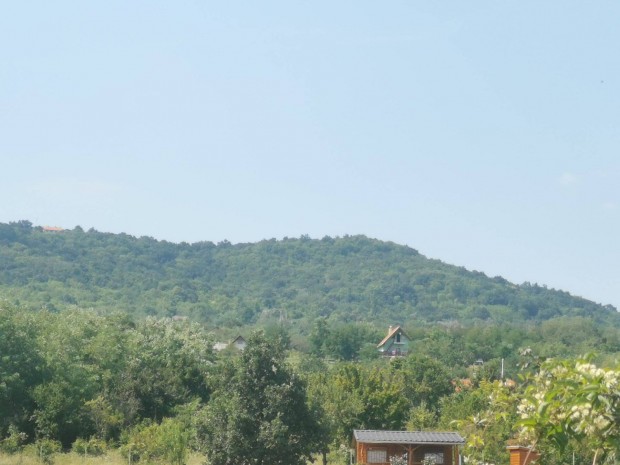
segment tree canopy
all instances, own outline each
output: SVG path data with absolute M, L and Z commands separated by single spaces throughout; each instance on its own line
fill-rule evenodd
M 261 333 L 256 332 L 250 337 L 246 348 L 221 383 L 206 411 L 207 418 L 205 440 L 205 449 L 211 465 L 304 465 L 316 448 L 318 423 L 310 411 L 306 402 L 305 383 L 285 366 L 283 346 L 277 341 L 270 341 Z
M 0 292 L 13 302 L 53 311 L 71 306 L 108 311 L 122 311 L 133 315 L 166 317 L 181 315 L 222 328 L 285 321 L 298 322 L 307 334 L 317 318 L 324 317 L 333 322 L 424 323 L 447 321 L 490 323 L 539 322 L 563 316 L 584 317 L 618 327 L 620 318 L 613 307 L 599 305 L 564 292 L 529 283 L 515 285 L 499 277 L 492 278 L 480 273 L 429 259 L 409 247 L 359 236 L 266 240 L 251 244 L 239 244 L 202 242 L 176 244 L 147 237 L 136 238 L 125 234 L 111 234 L 77 228 L 49 233 L 25 220 L 16 223 L 0 224 Z M 346 346 L 342 358 L 350 358 Z M 348 334 L 353 344 L 356 335 Z

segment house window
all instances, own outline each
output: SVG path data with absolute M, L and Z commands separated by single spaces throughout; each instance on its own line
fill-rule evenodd
M 433 463 L 437 465 L 443 465 L 444 463 L 444 453 L 442 452 L 436 452 L 434 453 L 425 453 L 424 456 L 424 462 L 427 463 Z
M 372 450 L 369 450 L 368 453 L 367 459 L 367 463 L 386 463 L 388 462 L 387 457 L 387 450 L 385 449 L 376 449 Z

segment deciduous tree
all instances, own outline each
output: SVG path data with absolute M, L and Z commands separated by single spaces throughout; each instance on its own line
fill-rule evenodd
M 315 447 L 314 432 L 318 426 L 307 405 L 305 384 L 284 364 L 284 350 L 280 344 L 267 340 L 262 332 L 256 332 L 249 338 L 247 347 L 239 358 L 228 362 L 234 364 L 233 370 L 207 407 L 204 444 L 211 465 L 304 465 Z

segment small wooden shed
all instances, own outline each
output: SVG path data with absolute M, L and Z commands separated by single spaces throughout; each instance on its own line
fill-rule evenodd
M 456 432 L 391 431 L 377 430 L 354 430 L 352 444 L 354 451 L 355 459 L 353 463 L 362 464 L 373 464 L 390 465 L 390 457 L 402 457 L 406 460 L 408 465 L 421 465 L 425 459 L 431 460 L 437 465 L 457 465 L 459 461 L 459 447 L 466 441 Z

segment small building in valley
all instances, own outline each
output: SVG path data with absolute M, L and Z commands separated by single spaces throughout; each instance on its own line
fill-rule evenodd
M 438 465 L 459 465 L 459 447 L 464 443 L 464 439 L 456 432 L 391 431 L 377 430 L 354 430 L 353 434 L 352 445 L 354 456 L 352 463 L 361 464 L 374 464 L 389 465 L 392 457 L 402 457 L 408 465 L 421 465 L 425 463 L 432 462 Z
M 213 346 L 213 350 L 219 352 L 225 350 L 229 348 L 233 348 L 240 351 L 244 350 L 247 344 L 246 340 L 240 335 L 235 338 L 229 343 L 220 342 L 216 342 Z
M 407 355 L 409 348 L 409 339 L 408 337 L 400 326 L 390 326 L 387 335 L 377 346 L 378 351 L 383 355 L 388 356 L 403 356 Z
M 233 346 L 237 349 L 240 350 L 244 350 L 247 344 L 246 340 L 240 335 L 239 335 L 229 344 Z

